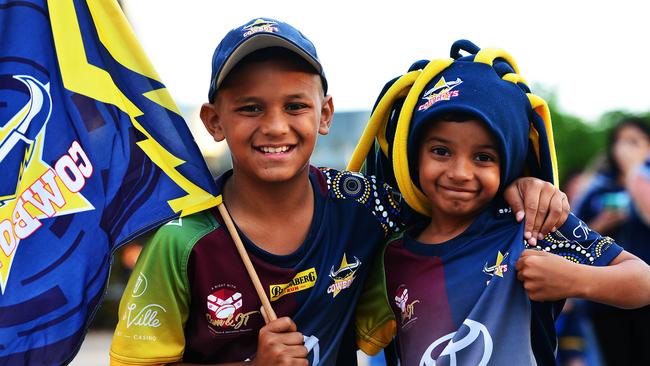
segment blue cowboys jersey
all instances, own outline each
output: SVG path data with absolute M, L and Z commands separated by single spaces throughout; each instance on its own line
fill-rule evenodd
M 394 331 L 398 334 L 402 365 L 432 365 L 439 364 L 478 365 L 553 365 L 556 341 L 554 321 L 562 307 L 564 301 L 538 303 L 529 300 L 521 282 L 516 277 L 515 264 L 525 247 L 523 239 L 523 224 L 517 224 L 509 210 L 502 211 L 486 210 L 462 235 L 440 244 L 422 244 L 408 234 L 396 236 L 387 246 L 381 259 L 388 303 L 392 311 L 393 322 L 379 321 L 365 323 L 357 321 L 362 341 L 380 346 L 389 341 Z M 623 250 L 610 239 L 592 231 L 579 219 L 571 214 L 564 225 L 557 231 L 546 236 L 534 249 L 552 252 L 576 263 L 605 266 Z M 369 309 L 362 304 L 359 309 Z
M 111 348 L 111 361 L 113 365 L 158 364 L 180 361 L 204 363 L 245 361 L 255 356 L 258 332 L 264 324 L 260 311 L 261 304 L 228 232 L 223 225 L 217 210 L 211 210 L 170 222 L 151 236 L 135 268 L 120 304 L 120 317 Z M 356 351 L 350 330 L 352 311 L 358 298 L 372 258 L 389 234 L 398 231 L 398 205 L 388 186 L 378 183 L 374 177 L 365 177 L 354 173 L 312 168 L 309 173 L 315 196 L 315 211 L 307 239 L 296 252 L 285 256 L 274 255 L 263 250 L 243 236 L 243 240 L 277 316 L 290 316 L 304 335 L 311 365 L 337 365 L 356 364 Z M 219 191 L 230 172 L 218 180 Z

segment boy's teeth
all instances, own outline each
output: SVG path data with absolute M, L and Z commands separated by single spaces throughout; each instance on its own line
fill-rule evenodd
M 286 152 L 289 148 L 289 146 L 283 146 L 279 147 L 261 147 L 260 149 L 265 153 L 279 153 Z

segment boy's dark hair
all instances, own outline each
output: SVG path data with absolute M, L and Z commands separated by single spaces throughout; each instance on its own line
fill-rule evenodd
M 224 79 L 219 89 L 215 91 L 215 98 L 218 93 L 218 91 L 229 87 L 231 82 L 231 76 L 237 73 L 245 65 L 270 61 L 279 61 L 289 63 L 297 70 L 316 75 L 319 75 L 319 72 L 303 58 L 294 52 L 282 47 L 270 47 L 255 51 L 249 54 L 236 64 Z M 324 82 L 321 76 L 321 85 L 323 88 Z
M 608 135 L 607 148 L 606 171 L 616 179 L 621 174 L 621 170 L 618 163 L 614 157 L 613 152 L 614 146 L 621 130 L 627 127 L 634 127 L 640 130 L 645 135 L 648 140 L 650 140 L 650 124 L 646 119 L 638 117 L 625 117 L 618 122 Z

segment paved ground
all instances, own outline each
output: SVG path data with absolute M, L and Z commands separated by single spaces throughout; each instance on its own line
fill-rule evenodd
M 69 365 L 72 366 L 101 366 L 109 364 L 109 358 L 108 354 L 112 336 L 112 332 L 104 331 L 96 331 L 92 332 L 89 332 L 86 337 L 79 352 L 75 358 Z
M 112 336 L 112 332 L 104 331 L 95 331 L 88 333 L 79 352 L 73 361 L 68 366 L 103 366 L 109 364 L 109 358 L 108 354 Z M 361 355 L 359 358 L 359 366 L 364 366 L 368 364 L 365 356 Z

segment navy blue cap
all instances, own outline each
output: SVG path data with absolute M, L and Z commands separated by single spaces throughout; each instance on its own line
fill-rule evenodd
M 224 37 L 215 50 L 212 61 L 212 71 L 208 99 L 212 101 L 217 90 L 225 78 L 238 62 L 250 53 L 264 48 L 275 47 L 282 47 L 294 52 L 303 58 L 311 65 L 322 78 L 324 92 L 327 93 L 327 84 L 324 72 L 313 43 L 309 40 L 298 30 L 289 24 L 269 18 L 256 18 L 241 26 L 233 29 Z
M 530 119 L 533 112 L 525 90 L 519 85 L 501 78 L 496 67 L 471 60 L 463 61 L 457 60 L 433 78 L 424 89 L 413 113 L 408 142 L 409 164 L 417 163 L 417 148 L 418 138 L 424 131 L 423 127 L 443 114 L 452 113 L 461 113 L 470 115 L 484 122 L 497 141 L 501 156 L 501 189 L 522 174 L 528 154 Z

